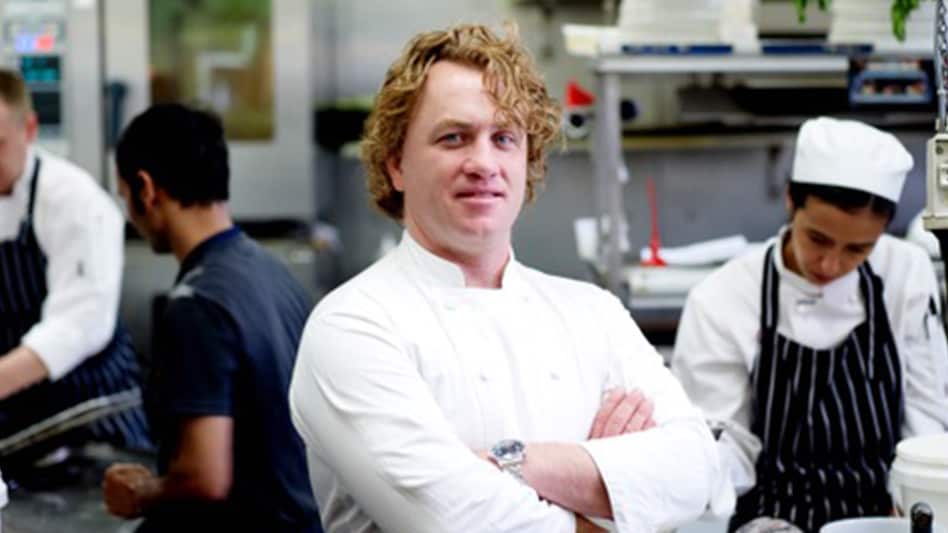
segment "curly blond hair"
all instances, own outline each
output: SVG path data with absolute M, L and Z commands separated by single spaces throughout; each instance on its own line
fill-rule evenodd
M 498 112 L 498 121 L 522 128 L 527 138 L 527 168 L 526 201 L 532 201 L 542 185 L 546 170 L 546 149 L 560 134 L 561 107 L 550 96 L 531 56 L 521 43 L 515 26 L 508 24 L 503 39 L 484 26 L 465 24 L 439 31 L 424 32 L 414 37 L 388 71 L 365 126 L 361 154 L 368 176 L 368 188 L 373 201 L 382 212 L 399 222 L 403 219 L 404 201 L 403 194 L 394 188 L 386 167 L 386 160 L 401 153 L 410 120 L 431 66 L 438 61 L 450 61 L 474 67 L 483 72 L 485 86 Z

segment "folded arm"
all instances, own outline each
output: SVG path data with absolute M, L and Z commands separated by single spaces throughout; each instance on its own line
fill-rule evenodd
M 659 530 L 674 527 L 700 515 L 709 501 L 713 480 L 719 477 L 719 463 L 710 433 L 699 412 L 689 402 L 677 381 L 663 365 L 660 357 L 618 302 L 609 295 L 606 306 L 597 314 L 606 334 L 611 338 L 612 365 L 610 383 L 629 392 L 607 395 L 590 431 L 590 439 L 581 443 L 527 443 L 523 473 L 526 481 L 541 497 L 583 515 L 614 520 L 619 531 Z
M 613 519 L 612 504 L 595 461 L 579 443 L 551 442 L 526 443 L 525 461 L 522 467 L 523 480 L 543 498 L 582 515 L 609 519 Z M 656 425 L 651 415 L 655 405 L 638 390 L 626 391 L 620 389 L 614 389 L 607 392 L 592 425 L 589 439 L 609 438 L 650 429 Z M 479 456 L 490 462 L 487 452 L 478 452 Z
M 595 462 L 611 501 L 614 519 L 620 531 L 659 530 L 672 528 L 697 517 L 704 511 L 712 495 L 713 482 L 720 477 L 720 463 L 711 434 L 699 410 L 690 403 L 681 386 L 665 366 L 662 358 L 646 339 L 627 311 L 614 296 L 608 294 L 599 315 L 609 340 L 612 357 L 612 381 L 629 389 L 639 389 L 654 405 L 655 428 L 610 438 L 593 439 L 581 444 Z
M 472 531 L 476 530 L 574 532 L 577 523 L 572 512 L 540 499 L 536 492 L 477 457 L 457 436 L 417 369 L 381 322 L 358 316 L 312 317 L 304 334 L 290 392 L 293 419 L 312 457 L 329 466 L 361 508 L 382 530 L 398 532 Z

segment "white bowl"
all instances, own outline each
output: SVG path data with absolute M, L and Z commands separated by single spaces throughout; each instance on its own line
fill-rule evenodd
M 909 533 L 911 530 L 909 522 L 907 518 L 881 517 L 865 517 L 840 520 L 828 523 L 820 529 L 820 533 Z M 933 527 L 933 532 L 938 533 L 944 533 L 944 529 L 936 523 Z

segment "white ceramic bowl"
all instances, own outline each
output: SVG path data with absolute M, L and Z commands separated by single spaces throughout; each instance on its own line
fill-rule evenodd
M 820 533 L 908 533 L 910 529 L 908 521 L 900 518 L 886 518 L 874 517 L 872 518 L 860 518 L 840 520 L 828 523 L 820 529 Z
M 904 518 L 884 517 L 865 517 L 863 518 L 857 518 L 841 520 L 828 523 L 820 529 L 820 533 L 910 533 L 911 529 L 908 519 Z M 933 528 L 934 533 L 944 533 L 944 529 L 936 523 Z

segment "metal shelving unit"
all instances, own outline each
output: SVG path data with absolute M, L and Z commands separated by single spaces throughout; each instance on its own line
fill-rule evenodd
M 808 76 L 819 75 L 840 76 L 848 72 L 848 57 L 841 55 L 785 55 L 779 54 L 767 55 L 724 54 L 720 55 L 625 55 L 601 56 L 595 59 L 593 66 L 596 82 L 597 97 L 592 145 L 597 210 L 600 216 L 599 233 L 599 255 L 605 286 L 616 294 L 620 294 L 623 272 L 623 259 L 620 247 L 621 237 L 619 231 L 610 231 L 611 228 L 623 228 L 624 214 L 622 187 L 629 178 L 624 162 L 621 125 L 618 111 L 621 97 L 620 82 L 623 77 L 633 75 L 675 75 L 708 73 L 786 76 L 791 75 Z

